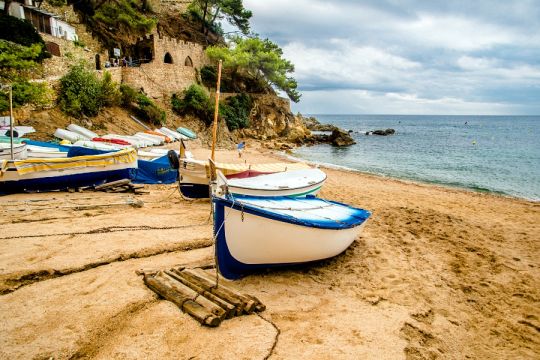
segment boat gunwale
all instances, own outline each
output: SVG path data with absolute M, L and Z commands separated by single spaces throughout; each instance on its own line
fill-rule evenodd
M 307 195 L 303 200 L 316 199 L 334 205 L 342 206 L 353 210 L 362 212 L 365 217 L 355 216 L 349 216 L 356 221 L 344 222 L 340 222 L 336 220 L 331 220 L 324 222 L 315 220 L 301 219 L 290 215 L 269 211 L 251 204 L 242 202 L 242 198 L 251 199 L 258 199 L 266 201 L 270 200 L 270 197 L 260 196 L 234 196 L 231 198 L 230 194 L 228 198 L 213 196 L 212 202 L 219 203 L 227 207 L 257 216 L 301 226 L 323 229 L 334 230 L 341 230 L 353 228 L 361 225 L 371 216 L 371 212 L 367 210 L 350 206 L 339 202 L 327 200 L 323 200 L 312 195 Z M 282 199 L 294 200 L 297 197 L 289 196 L 281 196 L 279 197 L 274 197 L 273 200 Z

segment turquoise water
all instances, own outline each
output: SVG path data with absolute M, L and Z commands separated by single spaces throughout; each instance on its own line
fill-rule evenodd
M 540 116 L 428 116 L 400 115 L 313 115 L 322 123 L 334 124 L 344 129 L 353 130 L 352 136 L 358 144 L 343 148 L 338 148 L 327 145 L 320 145 L 299 148 L 293 153 L 297 157 L 323 164 L 332 164 L 370 173 L 398 178 L 491 192 L 540 201 Z M 394 128 L 397 134 L 390 136 L 365 136 L 367 130 Z

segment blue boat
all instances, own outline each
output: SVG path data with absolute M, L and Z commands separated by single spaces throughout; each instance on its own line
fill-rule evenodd
M 228 195 L 223 197 L 213 197 L 214 211 L 214 234 L 216 234 L 216 254 L 220 273 L 227 279 L 237 279 L 261 269 L 302 264 L 330 258 L 339 254 L 349 247 L 360 234 L 367 219 L 371 215 L 369 211 L 340 203 L 309 196 L 305 198 L 232 196 Z
M 137 155 L 135 149 L 128 149 L 115 152 L 102 154 L 57 158 L 38 158 L 22 160 L 0 160 L 0 193 L 33 192 L 60 190 L 79 187 L 99 185 L 108 182 L 124 179 L 131 179 L 134 175 L 137 168 Z

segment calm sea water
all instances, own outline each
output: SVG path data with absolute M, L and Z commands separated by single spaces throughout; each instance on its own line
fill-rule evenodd
M 352 136 L 358 144 L 349 147 L 337 148 L 326 144 L 296 149 L 294 156 L 319 163 L 332 164 L 370 173 L 398 178 L 465 188 L 481 191 L 491 192 L 540 201 L 540 116 L 424 116 L 402 115 L 313 115 L 322 123 L 334 124 L 344 129 L 353 130 Z M 396 129 L 396 134 L 391 136 L 365 136 L 366 131 L 390 128 Z

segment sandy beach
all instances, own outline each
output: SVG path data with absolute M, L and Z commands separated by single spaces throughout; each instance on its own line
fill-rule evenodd
M 8 195 L 0 198 L 1 223 L 0 248 L 0 310 L 3 320 L 0 326 L 0 359 L 415 359 L 539 359 L 540 353 L 540 203 L 404 181 L 326 168 L 328 180 L 319 196 L 370 210 L 373 214 L 361 235 L 346 252 L 333 259 L 299 269 L 272 271 L 225 284 L 257 297 L 268 307 L 264 312 L 226 320 L 217 328 L 206 328 L 147 288 L 135 271 L 144 268 L 160 269 L 178 265 L 193 265 L 213 262 L 209 200 L 186 201 L 181 198 L 175 185 L 145 186 L 147 194 L 137 195 L 88 192 Z M 251 162 L 276 162 L 284 159 L 250 141 L 243 158 Z M 216 157 L 222 161 L 238 159 L 235 151 L 219 150 Z M 192 150 L 197 157 L 209 155 L 200 145 Z

